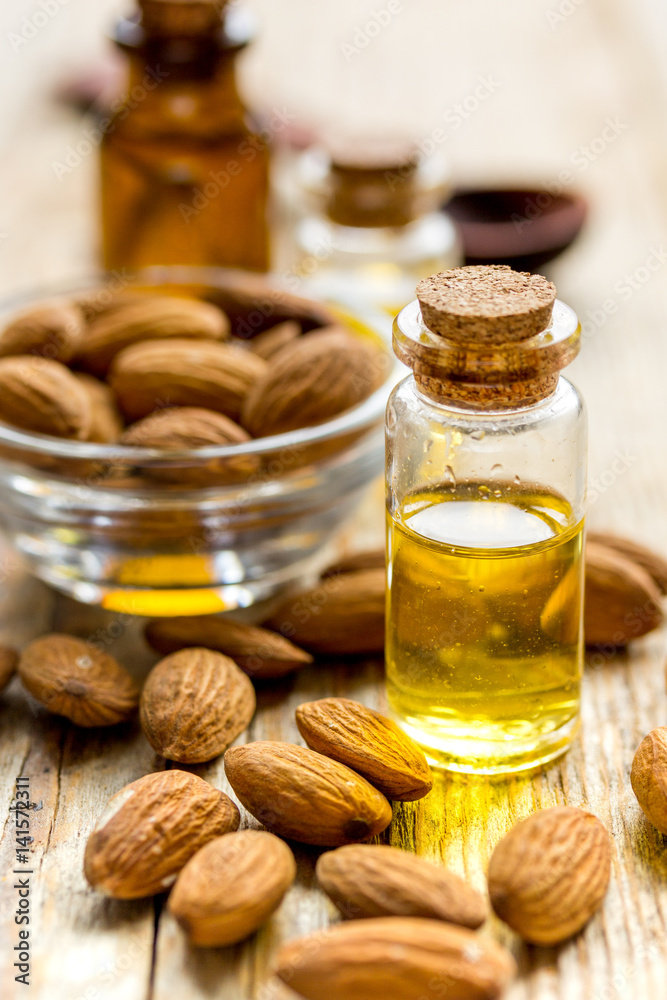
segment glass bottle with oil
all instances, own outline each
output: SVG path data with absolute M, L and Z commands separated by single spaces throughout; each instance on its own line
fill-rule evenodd
M 580 326 L 573 310 L 555 298 L 555 287 L 539 275 L 519 274 L 504 266 L 457 268 L 419 282 L 416 299 L 402 310 L 394 324 L 394 352 L 415 372 L 395 388 L 387 407 L 388 597 L 386 655 L 388 700 L 396 720 L 423 748 L 433 765 L 456 771 L 489 774 L 526 770 L 546 762 L 565 752 L 577 731 L 582 666 L 583 538 L 587 432 L 584 405 L 575 387 L 558 373 L 579 351 Z
M 101 149 L 101 201 L 103 257 L 106 268 L 138 268 L 157 265 L 228 266 L 265 272 L 270 264 L 266 209 L 268 190 L 268 134 L 256 130 L 236 89 L 235 60 L 252 35 L 243 9 L 227 6 L 226 0 L 139 0 L 139 15 L 119 22 L 114 39 L 129 60 L 129 75 L 125 97 L 113 103 L 114 114 L 104 122 Z
M 313 147 L 300 154 L 289 180 L 283 181 L 282 202 L 292 206 L 293 219 L 287 225 L 292 234 L 292 245 L 284 254 L 293 261 L 292 273 L 303 277 L 314 291 L 334 300 L 368 303 L 392 316 L 412 297 L 415 282 L 438 270 L 454 267 L 462 261 L 462 250 L 456 229 L 450 218 L 440 210 L 450 191 L 450 176 L 445 162 L 436 157 L 424 158 L 408 147 L 366 138 L 332 150 Z

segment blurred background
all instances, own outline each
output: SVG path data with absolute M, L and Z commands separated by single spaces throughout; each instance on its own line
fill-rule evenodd
M 472 0 L 340 0 L 335 5 L 318 0 L 246 0 L 256 25 L 253 42 L 238 59 L 238 78 L 245 103 L 272 129 L 274 190 L 270 221 L 274 243 L 273 270 L 284 276 L 294 269 L 294 251 L 282 249 L 281 234 L 291 223 L 295 156 L 312 141 L 347 147 L 393 139 L 416 151 L 420 162 L 445 163 L 452 189 L 530 189 L 518 206 L 503 207 L 511 236 L 534 237 L 563 197 L 578 209 L 564 220 L 572 232 L 547 227 L 546 241 L 568 243 L 584 222 L 572 245 L 541 266 L 584 323 L 584 348 L 571 373 L 591 402 L 591 479 L 606 473 L 615 498 L 632 490 L 635 511 L 654 488 L 653 468 L 661 456 L 650 442 L 641 445 L 645 421 L 667 421 L 667 405 L 657 383 L 667 352 L 662 334 L 667 303 L 667 117 L 667 7 L 659 0 Z M 5 295 L 87 273 L 100 262 L 99 139 L 96 122 L 122 86 L 124 59 L 107 38 L 118 18 L 133 12 L 126 0 L 13 0 L 0 11 L 3 158 L 0 191 L 0 292 Z M 610 486 L 598 483 L 591 518 L 624 530 Z M 624 461 L 632 476 L 608 472 Z M 464 216 L 480 207 L 463 204 Z

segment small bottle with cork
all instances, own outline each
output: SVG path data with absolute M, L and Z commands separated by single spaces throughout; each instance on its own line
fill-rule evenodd
M 461 263 L 461 251 L 454 223 L 439 209 L 449 193 L 450 183 L 446 165 L 436 158 L 422 159 L 404 144 L 365 140 L 340 144 L 340 149 L 311 148 L 299 156 L 295 170 L 297 192 L 293 199 L 300 202 L 300 216 L 294 223 L 294 247 L 295 269 L 331 299 L 365 301 L 393 315 L 412 297 L 415 282 L 436 271 Z
M 398 723 L 423 747 L 432 764 L 453 771 L 493 774 L 525 770 L 545 763 L 566 751 L 577 730 L 583 654 L 583 540 L 587 437 L 585 408 L 577 389 L 559 373 L 579 352 L 580 326 L 573 310 L 556 299 L 556 288 L 542 276 L 515 272 L 505 265 L 455 268 L 419 282 L 416 297 L 394 320 L 394 352 L 414 372 L 396 387 L 387 406 L 388 599 L 386 653 L 388 699 Z
M 235 61 L 252 36 L 243 10 L 229 7 L 224 0 L 139 0 L 139 14 L 118 23 L 114 40 L 129 59 L 129 76 L 125 99 L 106 126 L 101 147 L 101 198 L 103 257 L 106 268 L 138 268 L 154 265 L 233 266 L 263 272 L 269 267 L 269 245 L 266 213 L 269 157 L 266 137 L 254 127 L 236 88 Z

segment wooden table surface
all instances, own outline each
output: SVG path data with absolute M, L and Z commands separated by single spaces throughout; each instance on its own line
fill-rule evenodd
M 576 246 L 549 270 L 560 291 L 586 321 L 583 353 L 571 370 L 590 408 L 591 525 L 624 533 L 667 553 L 667 391 L 667 73 L 663 56 L 667 13 L 660 0 L 473 0 L 465 4 L 402 0 L 390 24 L 366 46 L 345 50 L 381 3 L 254 0 L 264 34 L 246 67 L 248 91 L 265 104 L 335 127 L 402 127 L 424 138 L 485 79 L 489 93 L 464 117 L 447 119 L 444 142 L 458 180 L 525 180 L 585 191 L 592 205 L 587 229 Z M 38 1000 L 287 1000 L 288 995 L 268 974 L 279 941 L 328 924 L 333 909 L 312 884 L 317 851 L 298 848 L 299 876 L 275 918 L 244 947 L 192 952 L 158 902 L 112 903 L 90 891 L 81 873 L 85 839 L 108 798 L 126 783 L 162 766 L 135 725 L 102 732 L 83 732 L 35 707 L 15 681 L 0 699 L 0 852 L 0 997 L 10 1000 L 28 995 Z M 648 730 L 667 721 L 663 630 L 635 644 L 626 655 L 596 656 L 586 668 L 582 731 L 569 755 L 537 776 L 494 782 L 440 778 L 427 800 L 396 806 L 388 841 L 442 861 L 483 889 L 488 855 L 507 828 L 535 809 L 565 802 L 591 809 L 610 830 L 614 853 L 612 881 L 602 910 L 581 935 L 558 949 L 528 948 L 494 919 L 482 931 L 508 943 L 521 971 L 506 1000 L 626 1000 L 664 996 L 667 973 L 667 857 L 664 838 L 645 823 L 627 777 L 635 748 Z M 95 261 L 95 151 L 59 180 L 52 167 L 81 137 L 88 123 L 51 100 L 52 87 L 65 73 L 96 62 L 115 1 L 55 3 L 56 12 L 29 40 L 15 41 L 39 7 L 30 0 L 17 0 L 1 10 L 4 157 L 0 190 L 0 293 L 82 273 Z M 20 645 L 47 629 L 69 630 L 86 638 L 103 629 L 112 652 L 140 677 L 155 660 L 140 639 L 140 623 L 76 605 L 32 580 L 4 547 L 0 552 L 0 640 Z M 300 701 L 331 694 L 348 694 L 371 706 L 383 705 L 382 663 L 367 661 L 311 669 L 260 692 L 258 714 L 244 739 L 298 739 L 292 712 Z M 14 823 L 9 811 L 17 775 L 29 775 L 32 802 L 31 991 L 14 982 Z M 348 547 L 378 543 L 382 490 L 379 485 L 343 543 Z M 219 787 L 226 788 L 222 761 L 193 769 Z

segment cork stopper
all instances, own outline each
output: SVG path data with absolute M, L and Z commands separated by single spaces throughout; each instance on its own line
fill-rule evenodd
M 405 151 L 380 146 L 366 148 L 362 146 L 332 155 L 330 166 L 329 187 L 325 210 L 329 218 L 340 225 L 362 228 L 400 227 L 413 221 L 418 213 L 415 197 L 415 182 L 417 174 L 417 161 Z
M 576 314 L 566 305 L 555 298 L 556 287 L 541 276 L 515 272 L 507 266 L 474 266 L 454 269 L 424 280 L 417 287 L 418 298 L 403 309 L 394 322 L 393 345 L 397 357 L 413 370 L 418 388 L 431 399 L 466 408 L 488 410 L 514 409 L 531 405 L 549 396 L 556 388 L 560 371 L 575 358 L 579 350 L 581 329 Z
M 138 0 L 141 13 L 141 25 L 145 32 L 153 37 L 172 38 L 187 38 L 209 34 L 221 28 L 224 9 L 228 0 Z
M 417 297 L 420 303 L 424 322 L 431 331 L 457 343 L 497 344 L 526 340 L 534 336 L 548 326 L 556 296 L 556 287 L 541 275 L 515 271 L 507 265 L 479 265 L 452 269 L 422 280 L 417 286 Z

